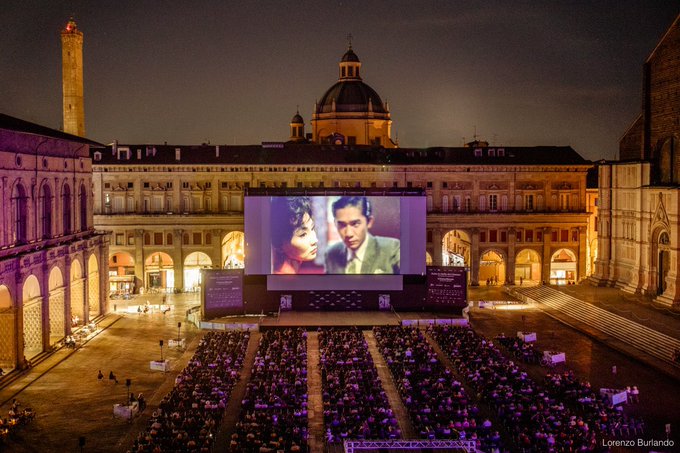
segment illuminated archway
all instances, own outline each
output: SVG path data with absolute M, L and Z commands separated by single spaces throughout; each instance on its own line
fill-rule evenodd
M 99 268 L 97 259 L 94 253 L 88 258 L 88 296 L 89 320 L 92 320 L 101 314 L 100 299 L 100 289 Z
M 577 282 L 577 264 L 576 255 L 569 249 L 564 248 L 556 251 L 551 257 L 550 276 L 550 284 L 564 285 Z
M 119 252 L 112 254 L 109 258 L 108 266 L 109 276 L 109 293 L 112 295 L 131 294 L 135 292 L 134 283 L 135 279 L 134 272 L 134 259 L 131 254 L 124 252 Z
M 161 252 L 157 252 L 150 255 L 145 261 L 145 268 L 144 268 L 146 287 L 150 290 L 159 290 L 163 291 L 174 288 L 174 277 L 173 260 L 167 253 Z
M 200 288 L 201 278 L 200 269 L 208 269 L 212 267 L 212 262 L 209 256 L 202 252 L 193 252 L 185 258 L 183 267 L 184 277 L 184 291 L 193 291 Z
M 50 329 L 49 332 L 50 337 L 49 344 L 54 345 L 65 336 L 65 329 L 66 325 L 65 314 L 65 288 L 63 276 L 61 270 L 56 266 L 50 271 L 48 282 L 48 296 L 49 318 Z
M 442 245 L 442 264 L 445 266 L 470 266 L 470 259 L 471 239 L 469 233 L 463 230 L 452 230 L 444 235 Z
M 43 333 L 42 324 L 42 300 L 39 282 L 36 276 L 30 275 L 23 284 L 22 294 L 23 310 L 23 316 L 24 356 L 29 359 L 39 354 L 43 351 L 42 337 Z
M 515 261 L 515 285 L 524 284 L 531 284 L 540 283 L 542 280 L 541 272 L 542 272 L 540 255 L 535 250 L 527 248 L 519 251 L 516 256 Z
M 433 264 L 433 259 L 430 253 L 428 252 L 426 252 L 426 266 L 432 266 Z
M 496 250 L 488 250 L 480 257 L 479 270 L 479 278 L 480 284 L 484 284 L 488 282 L 490 284 L 504 284 L 506 280 L 506 264 L 502 253 Z
M 11 294 L 7 286 L 3 285 L 0 285 L 0 311 L 12 308 L 13 305 L 12 301 Z
M 227 234 L 222 240 L 222 247 L 221 245 L 223 265 L 226 269 L 244 268 L 245 260 L 244 233 L 239 231 L 234 231 Z
M 71 327 L 83 326 L 84 322 L 84 283 L 82 267 L 80 260 L 76 259 L 71 262 L 70 283 L 70 298 L 71 320 Z

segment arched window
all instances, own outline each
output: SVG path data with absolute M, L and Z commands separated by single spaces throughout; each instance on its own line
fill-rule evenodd
M 448 213 L 449 209 L 449 198 L 447 195 L 443 195 L 442 198 L 442 212 L 444 213 Z
M 85 232 L 88 228 L 88 219 L 87 215 L 88 209 L 88 199 L 86 190 L 84 184 L 81 184 L 80 189 L 80 230 Z
M 27 195 L 26 191 L 21 183 L 16 183 L 11 200 L 13 231 L 13 242 L 18 244 L 27 242 L 28 227 Z
M 52 236 L 52 196 L 50 186 L 47 184 L 43 184 L 40 194 L 40 204 L 39 208 L 40 216 L 41 238 L 48 238 Z
M 72 230 L 72 223 L 71 192 L 69 184 L 64 184 L 63 188 L 62 197 L 62 216 L 63 234 L 70 234 Z

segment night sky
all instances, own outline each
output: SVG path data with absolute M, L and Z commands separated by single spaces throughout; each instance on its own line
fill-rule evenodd
M 0 9 L 3 33 L 0 48 L 0 112 L 59 129 L 62 122 L 60 31 L 73 13 L 84 38 L 86 136 L 98 142 L 196 144 L 246 144 L 288 140 L 290 120 L 298 105 L 309 132 L 313 104 L 338 78 L 337 64 L 347 47 L 347 34 L 353 34 L 353 48 L 362 62 L 362 78 L 389 102 L 393 121 L 393 134 L 402 147 L 459 146 L 477 135 L 497 146 L 570 145 L 587 159 L 616 158 L 618 140 L 641 110 L 642 64 L 680 11 L 678 1 L 444 1 L 231 1 L 223 0 L 181 1 L 3 0 Z

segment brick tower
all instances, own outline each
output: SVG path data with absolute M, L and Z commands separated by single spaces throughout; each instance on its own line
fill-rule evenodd
M 85 135 L 84 107 L 83 88 L 83 58 L 82 54 L 83 42 L 83 34 L 77 28 L 75 21 L 71 18 L 65 27 L 61 32 L 62 50 L 62 71 L 63 93 L 63 131 L 80 137 Z

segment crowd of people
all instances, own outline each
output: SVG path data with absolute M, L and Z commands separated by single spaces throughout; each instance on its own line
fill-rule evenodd
M 25 425 L 34 419 L 35 414 L 30 407 L 21 408 L 21 404 L 14 398 L 7 415 L 5 418 L 0 417 L 0 450 L 9 437 L 11 437 L 20 427 Z
M 399 326 L 381 326 L 373 329 L 380 351 L 387 363 L 415 430 L 425 439 L 449 439 L 474 440 L 486 449 L 491 450 L 500 446 L 501 442 L 499 434 L 493 430 L 490 420 L 478 421 L 478 407 L 471 402 L 462 385 L 455 377 L 451 370 L 445 367 L 438 358 L 437 353 L 428 342 L 422 330 L 415 328 Z
M 214 437 L 218 429 L 233 387 L 239 377 L 250 334 L 243 331 L 209 332 L 201 340 L 195 353 L 184 370 L 176 377 L 174 389 L 165 396 L 149 420 L 147 430 L 139 434 L 130 452 L 204 452 L 211 451 Z
M 236 429 L 229 442 L 229 451 L 245 453 L 292 452 L 308 452 L 307 371 L 307 332 L 301 328 L 295 329 L 274 329 L 263 332 L 256 354 L 250 379 L 247 384 Z
M 512 434 L 517 448 L 524 451 L 590 451 L 597 448 L 596 434 L 619 434 L 610 428 L 621 422 L 623 415 L 615 408 L 593 393 L 588 382 L 576 380 L 572 372 L 547 374 L 545 385 L 540 385 L 531 379 L 516 363 L 505 356 L 493 342 L 467 328 L 456 328 L 448 326 L 438 326 L 433 329 L 433 335 L 444 351 L 448 354 L 457 370 L 486 401 L 496 409 L 498 416 Z M 509 351 L 523 351 L 522 345 L 512 340 Z M 569 408 L 579 405 L 582 411 L 575 411 Z
M 367 342 L 361 330 L 356 327 L 348 328 L 327 328 L 318 330 L 325 437 L 325 441 L 330 444 L 340 443 L 347 439 L 400 439 L 401 435 L 397 420 L 391 408 L 369 350 Z

